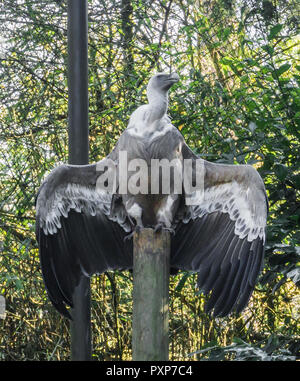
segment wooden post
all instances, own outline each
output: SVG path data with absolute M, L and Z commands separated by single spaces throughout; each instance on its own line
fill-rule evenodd
M 170 233 L 163 231 L 156 234 L 152 228 L 146 228 L 139 233 L 135 233 L 133 239 L 133 329 L 132 340 L 133 360 L 138 361 L 168 361 L 168 349 L 169 343 L 168 336 L 169 332 L 168 327 L 168 322 L 169 280 L 170 248 Z
M 87 0 L 68 0 L 68 107 L 69 151 L 69 164 L 75 164 L 77 165 L 88 164 L 89 158 L 89 150 L 88 101 L 88 29 L 87 6 Z M 82 277 L 80 283 L 74 290 L 73 297 L 74 307 L 71 312 L 73 320 L 71 323 L 71 359 L 76 361 L 91 360 L 91 334 L 90 291 L 90 283 L 89 278 Z

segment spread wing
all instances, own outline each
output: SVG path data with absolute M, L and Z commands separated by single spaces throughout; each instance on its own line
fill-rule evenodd
M 112 197 L 111 193 L 98 186 L 97 181 L 100 174 L 98 164 L 81 166 L 63 165 L 53 170 L 40 187 L 36 202 L 36 235 L 39 246 L 41 268 L 45 284 L 50 300 L 60 313 L 70 318 L 66 305 L 73 306 L 72 296 L 74 289 L 78 284 L 81 277 L 103 272 L 107 270 L 124 269 L 132 268 L 132 242 L 128 241 L 124 242 L 124 237 L 130 226 L 124 209 L 118 205 L 112 208 Z M 115 209 L 112 216 L 111 209 Z
M 199 159 L 202 167 L 203 185 L 202 191 L 194 193 L 192 205 L 185 205 L 185 215 L 178 224 L 172 244 L 172 250 L 171 267 L 198 272 L 198 287 L 206 294 L 210 294 L 210 298 L 206 307 L 207 311 L 214 310 L 214 316 L 224 316 L 233 311 L 240 312 L 246 305 L 252 293 L 259 273 L 262 267 L 263 261 L 266 223 L 268 208 L 268 202 L 263 181 L 255 169 L 247 165 L 229 165 L 215 164 Z M 198 159 L 186 146 L 183 151 L 184 158 L 192 158 L 193 162 Z

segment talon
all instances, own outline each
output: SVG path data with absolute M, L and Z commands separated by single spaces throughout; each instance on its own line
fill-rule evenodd
M 142 229 L 142 227 L 138 225 L 135 227 L 135 232 L 140 233 Z
M 175 235 L 175 229 L 166 227 L 162 224 L 160 223 L 156 225 L 154 229 L 155 233 L 160 232 L 163 230 L 166 231 L 168 231 L 170 234 Z
M 163 230 L 165 230 L 169 232 L 170 234 L 175 235 L 175 229 L 171 228 L 163 228 Z
M 161 224 L 157 224 L 154 229 L 155 234 L 156 233 L 161 231 L 163 227 L 163 225 Z
M 137 232 L 135 233 L 140 233 L 142 229 L 142 227 L 138 225 L 137 225 L 132 232 L 127 235 L 124 237 L 124 241 L 129 240 L 132 238 L 133 238 L 134 233 Z
M 123 241 L 125 242 L 125 241 L 129 240 L 133 237 L 134 231 L 124 237 Z

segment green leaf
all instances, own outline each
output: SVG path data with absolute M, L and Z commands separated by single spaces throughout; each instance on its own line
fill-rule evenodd
M 189 272 L 188 272 L 183 275 L 183 276 L 180 280 L 175 288 L 176 293 L 177 292 L 180 292 L 184 286 L 186 282 L 187 278 L 192 274 Z
M 247 73 L 246 75 L 241 76 L 240 81 L 243 83 L 249 82 L 249 78 Z
M 233 60 L 232 59 L 227 57 L 224 57 L 220 59 L 220 63 L 227 66 L 231 66 L 233 64 Z
M 15 283 L 17 290 L 19 290 L 23 289 L 23 284 L 21 280 L 20 279 L 16 279 Z
M 272 74 L 273 77 L 277 75 L 278 78 L 280 76 L 284 73 L 290 69 L 291 65 L 291 64 L 286 63 L 286 64 L 281 65 L 278 69 L 274 70 Z
M 272 56 L 274 52 L 274 48 L 272 46 L 268 45 L 263 45 L 261 48 Z
M 252 99 L 250 99 L 247 103 L 247 104 L 249 111 L 252 111 L 259 108 L 256 102 Z
M 271 40 L 282 30 L 283 26 L 282 24 L 278 24 L 273 27 L 272 27 L 268 36 L 268 40 Z
M 288 174 L 288 169 L 285 165 L 281 164 L 275 164 L 274 169 L 275 173 L 277 177 L 280 181 L 284 181 Z
M 300 174 L 295 174 L 297 175 L 293 175 L 291 179 L 295 185 L 297 189 L 300 189 Z
M 234 343 L 242 345 L 248 344 L 246 343 L 244 343 L 246 342 L 242 340 L 242 339 L 238 337 L 234 337 L 233 340 Z
M 223 32 L 223 41 L 226 41 L 228 38 L 231 32 L 231 28 L 229 27 L 228 27 L 224 29 Z

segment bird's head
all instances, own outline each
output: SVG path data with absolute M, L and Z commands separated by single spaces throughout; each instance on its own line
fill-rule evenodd
M 147 87 L 147 94 L 156 93 L 166 94 L 170 88 L 173 84 L 179 81 L 179 77 L 177 73 L 166 74 L 164 73 L 156 73 L 150 80 Z

